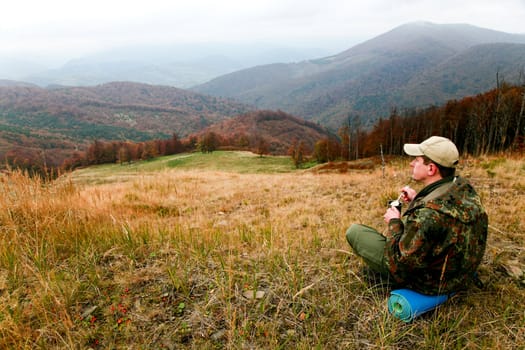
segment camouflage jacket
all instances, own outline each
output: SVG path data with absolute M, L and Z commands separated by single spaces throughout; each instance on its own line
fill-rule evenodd
M 459 177 L 450 177 L 431 184 L 418 193 L 401 218 L 390 220 L 385 248 L 385 262 L 390 273 L 397 283 L 427 294 L 440 294 L 453 292 L 464 288 L 468 285 L 483 257 L 486 245 L 488 224 L 488 218 L 478 195 L 468 181 Z

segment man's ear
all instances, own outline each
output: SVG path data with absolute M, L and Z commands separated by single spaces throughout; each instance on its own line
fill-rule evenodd
M 428 174 L 429 176 L 433 176 L 437 174 L 439 174 L 439 170 L 437 166 L 433 163 L 429 163 L 428 166 Z

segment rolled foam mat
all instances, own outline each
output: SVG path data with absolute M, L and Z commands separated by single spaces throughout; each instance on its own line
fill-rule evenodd
M 449 295 L 434 295 L 436 296 L 422 294 L 409 289 L 398 289 L 391 291 L 388 301 L 388 308 L 390 313 L 397 318 L 406 322 L 410 322 L 417 317 L 422 314 L 433 309 L 447 301 L 449 299 Z

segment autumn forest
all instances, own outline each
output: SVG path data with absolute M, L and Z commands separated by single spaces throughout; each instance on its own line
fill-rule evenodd
M 423 110 L 407 110 L 403 112 L 393 109 L 389 118 L 379 119 L 370 131 L 360 127 L 360 118 L 348 117 L 348 124 L 341 126 L 337 134 L 319 139 L 313 144 L 305 142 L 290 135 L 292 140 L 288 145 L 287 154 L 295 158 L 299 154 L 304 157 L 314 157 L 317 162 L 359 159 L 378 155 L 381 150 L 388 155 L 401 155 L 403 143 L 418 142 L 432 135 L 442 135 L 454 141 L 462 152 L 472 155 L 488 154 L 507 151 L 524 153 L 525 147 L 525 88 L 516 86 L 504 85 L 502 87 L 480 95 L 452 101 L 441 107 L 430 107 Z M 148 141 L 140 143 L 95 141 L 84 154 L 78 153 L 63 164 L 68 168 L 83 165 L 120 162 L 119 163 L 188 151 L 198 150 L 204 152 L 211 152 L 217 149 L 233 149 L 250 150 L 262 155 L 276 152 L 268 142 L 269 135 L 244 133 L 232 134 L 225 133 L 219 134 L 213 131 L 204 131 L 198 136 L 192 136 L 180 141 L 175 134 L 169 139 Z M 249 113 L 256 116 L 284 116 L 283 112 L 260 111 Z
M 451 101 L 442 106 L 433 106 L 422 109 L 392 109 L 388 117 L 378 119 L 372 127 L 364 128 L 365 116 L 349 115 L 346 122 L 335 132 L 331 132 L 319 125 L 290 115 L 281 111 L 268 110 L 248 112 L 213 125 L 180 139 L 176 130 L 172 130 L 172 136 L 168 138 L 158 138 L 142 141 L 103 140 L 97 139 L 87 146 L 73 145 L 75 149 L 59 164 L 48 163 L 39 150 L 9 150 L 4 155 L 7 165 L 38 173 L 68 170 L 83 166 L 106 163 L 118 163 L 123 164 L 138 160 L 145 160 L 160 156 L 192 151 L 212 152 L 217 149 L 238 150 L 248 150 L 259 154 L 290 155 L 298 168 L 306 159 L 312 159 L 320 163 L 338 160 L 352 160 L 375 156 L 382 152 L 387 155 L 402 155 L 402 145 L 407 142 L 417 142 L 431 135 L 441 135 L 452 139 L 463 153 L 475 155 L 503 152 L 523 152 L 525 147 L 525 87 L 502 84 L 497 88 L 479 95 Z

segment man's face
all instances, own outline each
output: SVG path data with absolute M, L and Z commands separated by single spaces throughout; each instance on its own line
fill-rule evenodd
M 429 165 L 425 164 L 424 163 L 424 159 L 420 156 L 416 157 L 411 161 L 410 166 L 412 169 L 412 179 L 416 181 L 426 182 L 425 181 L 429 174 Z

